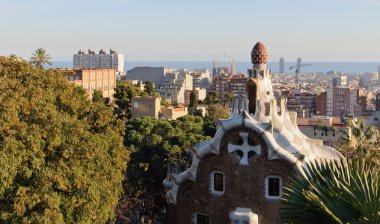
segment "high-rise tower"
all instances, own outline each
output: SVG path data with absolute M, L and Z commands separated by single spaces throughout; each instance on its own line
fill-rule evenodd
M 279 73 L 283 74 L 284 72 L 285 74 L 285 64 L 284 59 L 282 56 L 279 61 Z
M 298 84 L 299 84 L 299 74 L 303 73 L 302 72 L 302 60 L 303 59 L 299 58 L 297 60 L 297 66 L 295 72 L 295 83 Z
M 302 59 L 301 58 L 297 58 L 297 68 L 296 73 L 301 74 L 302 72 Z

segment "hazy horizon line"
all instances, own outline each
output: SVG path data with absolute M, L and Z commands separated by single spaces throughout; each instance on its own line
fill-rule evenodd
M 213 62 L 213 60 L 126 60 L 123 62 Z M 358 63 L 380 63 L 380 59 L 379 61 L 359 61 L 361 60 L 355 61 L 349 60 L 345 61 L 341 60 L 331 61 L 322 61 L 306 60 L 302 60 L 303 64 L 305 62 L 324 63 L 353 63 L 351 62 Z M 52 60 L 52 62 L 72 62 L 72 60 Z M 235 63 L 239 62 L 250 63 L 250 61 L 246 61 L 238 60 L 239 61 L 234 61 Z M 217 61 L 217 63 L 230 63 L 232 62 L 226 61 Z M 290 62 L 298 62 L 295 60 L 288 60 L 290 61 L 285 60 L 285 63 Z M 280 61 L 276 60 L 278 61 L 270 61 L 267 63 L 277 63 Z

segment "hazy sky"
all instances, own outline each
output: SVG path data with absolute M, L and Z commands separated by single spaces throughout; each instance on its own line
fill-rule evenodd
M 271 61 L 277 61 L 282 55 L 287 60 L 295 61 L 297 57 L 301 57 L 306 61 L 380 61 L 380 0 L 211 0 L 0 0 L 0 55 L 8 55 L 12 53 L 29 58 L 32 51 L 39 47 L 45 48 L 55 60 L 72 60 L 72 55 L 79 49 L 91 49 L 95 50 L 112 48 L 125 55 L 126 60 L 135 61 L 187 61 L 210 61 L 215 58 L 223 59 L 225 52 L 237 61 L 248 61 L 250 57 L 250 50 L 257 41 L 261 41 L 268 47 Z

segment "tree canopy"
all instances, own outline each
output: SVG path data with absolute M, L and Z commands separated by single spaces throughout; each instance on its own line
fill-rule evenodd
M 145 84 L 145 91 L 148 95 L 149 96 L 154 96 L 155 94 L 154 83 L 151 81 L 147 81 L 143 84 Z
M 224 119 L 228 118 L 230 114 L 227 106 L 223 106 L 219 104 L 214 104 L 216 105 L 209 105 L 207 108 L 207 119 L 211 120 L 209 121 L 217 122 L 218 119 Z
M 114 208 L 123 190 L 122 183 L 129 155 L 123 146 L 123 140 L 124 128 L 122 123 L 114 118 L 112 108 L 106 106 L 101 102 L 91 102 L 83 89 L 67 82 L 59 71 L 51 70 L 44 70 L 26 63 L 0 57 L 0 199 L 0 223 L 104 223 L 114 217 Z
M 189 110 L 188 108 L 190 114 L 194 114 L 197 110 L 198 104 L 198 97 L 195 91 L 191 91 L 190 96 L 190 101 L 188 106 Z
M 133 212 L 138 212 L 142 215 L 152 217 L 160 213 L 160 209 L 164 207 L 165 202 L 162 182 L 167 175 L 168 167 L 175 167 L 179 169 L 185 169 L 188 164 L 189 149 L 199 142 L 210 138 L 210 136 L 206 136 L 203 130 L 205 123 L 202 117 L 186 116 L 170 121 L 147 118 L 131 119 L 126 122 L 126 127 L 125 146 L 131 151 L 131 159 L 128 164 L 127 175 L 127 190 L 132 190 L 131 194 L 134 201 L 135 205 L 130 208 Z M 144 203 L 144 206 L 140 206 L 136 201 L 140 203 Z
M 216 91 L 208 91 L 205 99 L 204 102 L 207 105 L 213 105 L 219 103 L 218 95 Z
M 115 103 L 117 106 L 117 108 L 115 108 L 115 114 L 120 118 L 129 118 L 131 114 L 131 110 L 132 104 L 131 106 L 132 100 L 131 102 L 132 97 L 137 96 L 145 95 L 145 92 L 141 91 L 140 89 L 125 81 L 117 81 L 116 85 L 115 94 L 114 92 Z

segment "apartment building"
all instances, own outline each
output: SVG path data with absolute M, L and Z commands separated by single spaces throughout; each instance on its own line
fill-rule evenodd
M 174 72 L 165 75 L 163 83 L 159 86 L 156 90 L 160 95 L 163 99 L 169 99 L 173 102 L 179 104 L 185 104 L 185 91 L 188 90 L 192 90 L 193 88 L 193 78 L 190 74 L 186 73 L 182 73 Z
M 224 101 L 227 93 L 232 93 L 236 96 L 244 96 L 245 94 L 246 84 L 248 79 L 246 75 L 244 74 L 240 74 L 236 75 L 225 75 L 215 76 L 212 84 L 211 89 L 217 92 L 219 100 Z
M 105 52 L 102 48 L 97 55 L 96 52 L 89 49 L 87 54 L 85 51 L 79 50 L 77 54 L 74 54 L 73 61 L 73 67 L 76 69 L 115 69 L 117 73 L 117 74 L 124 73 L 124 58 L 123 54 L 119 54 L 115 51 L 111 49 L 110 50 L 108 55 L 106 51 Z
M 73 69 L 69 68 L 67 69 L 59 69 L 64 72 L 65 72 L 65 76 L 68 81 L 73 83 L 78 86 L 80 86 L 86 90 L 91 99 L 94 91 L 95 90 L 100 90 L 102 93 L 104 98 L 108 98 L 113 101 L 114 90 L 116 87 L 116 69 Z

